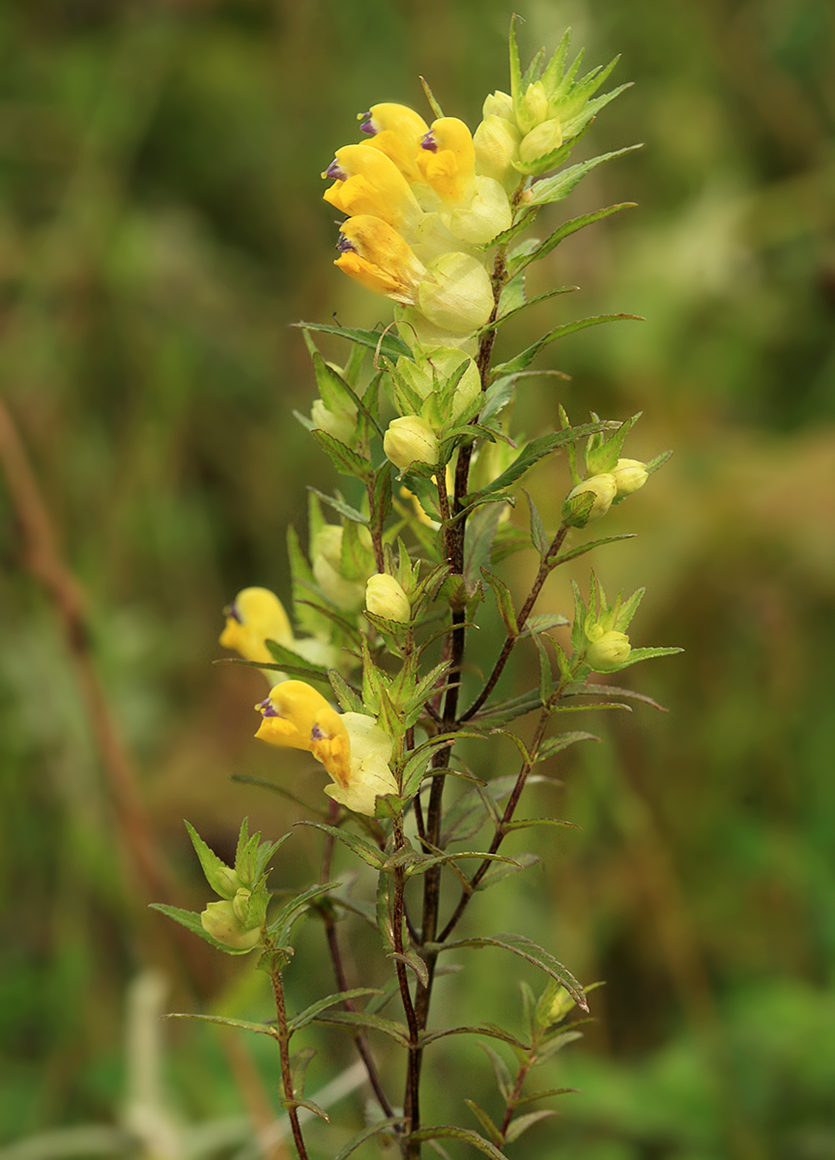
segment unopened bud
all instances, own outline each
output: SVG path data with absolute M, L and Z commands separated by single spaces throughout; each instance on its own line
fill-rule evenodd
M 391 621 L 406 623 L 412 618 L 410 604 L 402 587 L 394 577 L 384 573 L 371 575 L 366 586 L 366 608 L 371 613 Z
M 439 445 L 433 429 L 419 416 L 413 415 L 394 419 L 389 425 L 384 438 L 384 451 L 388 459 L 402 471 L 407 470 L 412 463 L 417 462 L 433 466 L 437 463 L 439 455 Z
M 606 514 L 617 494 L 617 488 L 614 476 L 610 473 L 601 473 L 583 481 L 570 492 L 563 504 L 562 517 L 563 523 L 569 526 L 582 527 Z M 589 496 L 593 497 L 589 506 Z
M 458 334 L 467 334 L 477 330 L 488 322 L 494 305 L 494 298 L 490 278 L 484 266 L 475 257 L 454 250 L 443 255 L 430 267 L 429 275 L 419 284 L 417 302 L 418 309 L 434 326 Z
M 531 168 L 535 166 L 537 162 L 550 156 L 555 150 L 559 149 L 563 142 L 563 135 L 561 123 L 558 119 L 548 119 L 537 126 L 523 138 L 519 147 L 519 160 L 524 166 Z
M 549 102 L 542 81 L 529 85 L 516 110 L 518 124 L 524 133 L 529 132 L 548 118 Z
M 616 671 L 622 667 L 628 659 L 631 649 L 628 636 L 624 633 L 615 630 L 611 630 L 602 633 L 589 647 L 586 653 L 586 661 L 593 671 L 601 673 L 607 673 Z
M 261 940 L 261 927 L 247 928 L 236 913 L 234 903 L 227 900 L 208 904 L 201 916 L 201 922 L 204 930 L 218 942 L 235 950 L 248 950 L 254 948 Z
M 520 133 L 512 122 L 500 115 L 491 115 L 486 117 L 477 128 L 473 138 L 478 170 L 480 174 L 490 177 L 505 185 L 509 180 L 515 187 L 519 182 L 519 176 L 512 163 L 519 157 Z
M 643 462 L 632 459 L 619 459 L 612 473 L 616 483 L 618 497 L 629 495 L 643 487 L 648 477 L 646 466 Z
M 510 120 L 514 120 L 513 103 L 511 95 L 499 90 L 498 90 L 486 97 L 483 106 L 483 117 L 485 119 L 495 115 Z
M 575 1006 L 575 1001 L 566 989 L 561 985 L 557 990 L 552 1003 L 548 1011 L 548 1019 L 551 1024 L 560 1023 Z

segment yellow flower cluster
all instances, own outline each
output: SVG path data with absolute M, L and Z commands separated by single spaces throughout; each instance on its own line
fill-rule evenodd
M 396 103 L 375 104 L 364 117 L 362 127 L 369 141 L 340 148 L 323 176 L 334 180 L 323 197 L 348 217 L 341 227 L 337 266 L 362 284 L 408 308 L 404 317 L 416 328 L 419 338 L 431 346 L 458 345 L 489 321 L 495 303 L 482 249 L 512 224 L 512 206 L 498 173 L 494 153 L 484 160 L 491 173 L 483 171 L 470 129 L 457 118 L 442 117 L 428 126 L 416 112 Z

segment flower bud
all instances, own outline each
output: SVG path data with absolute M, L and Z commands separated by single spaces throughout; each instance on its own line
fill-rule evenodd
M 610 630 L 602 633 L 589 647 L 586 653 L 586 661 L 593 671 L 603 673 L 614 672 L 621 668 L 627 660 L 631 651 L 629 638 L 625 633 L 614 630 Z
M 538 81 L 529 85 L 516 110 L 517 121 L 523 133 L 527 133 L 547 119 L 549 108 L 549 101 L 542 82 Z
M 251 950 L 261 941 L 261 927 L 247 928 L 236 913 L 234 903 L 227 900 L 222 902 L 209 903 L 201 915 L 201 922 L 204 930 L 218 942 L 235 950 Z
M 492 116 L 497 116 L 509 120 L 514 120 L 513 103 L 512 96 L 502 91 L 498 90 L 486 97 L 483 106 L 483 116 L 485 120 Z
M 355 611 L 361 607 L 364 596 L 364 585 L 344 579 L 342 575 L 342 552 L 343 530 L 339 525 L 326 524 L 318 532 L 313 543 L 312 558 L 312 568 L 315 580 L 328 598 L 338 607 L 347 611 Z
M 352 446 L 356 437 L 357 427 L 357 412 L 355 407 L 351 408 L 346 407 L 333 410 L 328 409 L 322 399 L 318 399 L 313 402 L 311 412 L 311 420 L 315 428 L 323 430 L 347 446 Z
M 503 185 L 513 188 L 519 184 L 519 175 L 512 163 L 519 158 L 520 134 L 515 125 L 504 117 L 497 115 L 485 116 L 474 135 L 474 143 L 477 167 L 480 174 L 494 179 Z
M 646 466 L 643 462 L 632 459 L 619 459 L 612 473 L 616 483 L 618 497 L 629 495 L 643 487 L 648 477 Z
M 559 149 L 563 142 L 563 134 L 561 124 L 558 119 L 548 119 L 537 126 L 523 138 L 519 147 L 519 161 L 528 169 L 535 167 L 537 162 L 550 156 L 555 150 Z
M 569 526 L 582 527 L 606 514 L 617 494 L 617 488 L 614 477 L 611 473 L 602 473 L 585 480 L 571 490 L 563 505 L 562 516 L 563 523 Z M 587 507 L 589 493 L 593 497 L 591 508 Z
M 410 604 L 402 587 L 394 577 L 384 573 L 377 573 L 369 578 L 366 587 L 366 608 L 371 613 L 391 621 L 406 623 L 412 618 Z
M 567 990 L 563 986 L 559 986 L 557 990 L 552 1003 L 548 1011 L 548 1022 L 551 1024 L 556 1024 L 562 1021 L 576 1005 L 574 1000 Z
M 414 462 L 432 465 L 437 464 L 439 453 L 439 444 L 434 432 L 428 424 L 418 416 L 414 415 L 395 419 L 389 425 L 384 438 L 384 451 L 388 459 L 403 472 Z
M 429 276 L 419 284 L 416 305 L 429 321 L 438 327 L 456 334 L 466 334 L 477 330 L 488 322 L 494 306 L 493 291 L 489 276 L 483 265 L 475 258 L 460 252 L 450 252 L 441 256 L 430 269 Z

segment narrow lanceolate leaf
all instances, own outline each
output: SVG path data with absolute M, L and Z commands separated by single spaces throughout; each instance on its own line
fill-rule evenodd
M 500 1093 L 506 1103 L 514 1088 L 513 1080 L 503 1059 L 489 1044 L 481 1043 L 482 1048 L 488 1055 L 491 1061 L 497 1086 Z
M 273 640 L 265 640 L 265 644 L 276 663 L 275 667 L 287 672 L 291 672 L 295 676 L 328 682 L 327 668 L 317 665 L 305 659 L 291 649 Z M 272 668 L 273 666 L 258 664 L 259 668 Z
M 250 1031 L 255 1033 L 267 1035 L 275 1039 L 279 1037 L 276 1029 L 272 1024 L 259 1023 L 212 1015 L 184 1013 L 170 1013 L 165 1018 L 190 1019 L 227 1026 L 240 1030 Z
M 494 368 L 494 373 L 503 375 L 515 373 L 526 368 L 541 350 L 547 345 L 574 332 L 610 321 L 625 320 L 644 320 L 638 316 L 622 313 L 618 314 L 602 315 L 578 320 L 556 327 L 512 359 Z
M 546 534 L 543 522 L 536 506 L 529 492 L 524 487 L 523 490 L 528 502 L 530 513 L 531 542 L 543 559 L 547 554 L 553 539 Z
M 382 994 L 382 990 L 369 988 L 357 988 L 332 994 L 311 1005 L 288 1021 L 288 1029 L 292 1032 L 298 1030 L 314 1020 L 320 1013 L 339 1003 L 365 996 Z
M 343 712 L 365 713 L 365 708 L 359 695 L 337 671 L 332 669 L 328 671 L 328 678 L 335 696 Z
M 457 1139 L 468 1143 L 493 1160 L 506 1160 L 504 1154 L 498 1151 L 492 1143 L 475 1131 L 447 1125 L 437 1125 L 432 1127 L 424 1128 L 410 1135 L 409 1140 L 419 1142 L 445 1138 Z
M 375 1030 L 387 1035 L 403 1046 L 407 1046 L 409 1042 L 408 1028 L 404 1024 L 365 1012 L 357 1012 L 347 1011 L 335 1012 L 331 1011 L 317 1017 L 315 1021 L 319 1023 L 343 1027 L 348 1031 L 367 1030 Z
M 546 760 L 561 751 L 578 742 L 586 740 L 599 741 L 598 737 L 588 732 L 580 731 L 573 731 L 564 733 L 548 738 L 542 742 L 536 754 L 535 761 L 540 762 Z
M 322 501 L 340 514 L 358 524 L 367 525 L 369 522 L 369 517 L 354 507 L 348 504 L 338 496 L 331 496 L 324 493 L 313 487 L 308 487 L 308 490 L 314 494 Z
M 330 834 L 347 846 L 358 856 L 374 869 L 381 870 L 387 860 L 379 849 L 368 842 L 344 830 L 333 826 L 304 819 L 300 821 L 298 825 L 308 825 Z
M 564 169 L 552 177 L 535 182 L 531 191 L 531 198 L 527 205 L 542 205 L 557 202 L 564 199 L 587 173 L 604 162 L 642 147 L 639 143 L 619 150 L 604 154 Z
M 582 987 L 569 971 L 548 952 L 524 936 L 513 933 L 503 933 L 493 937 L 476 937 L 443 944 L 432 945 L 432 949 L 439 951 L 469 947 L 479 949 L 486 947 L 497 947 L 508 951 L 539 967 L 563 986 L 582 1010 L 588 1012 L 589 1008 Z
M 576 1093 L 578 1089 L 572 1088 L 559 1088 L 557 1089 L 550 1089 L 532 1093 L 518 1099 L 517 1104 L 517 1108 L 545 1098 L 552 1098 L 566 1094 Z
M 491 866 L 481 879 L 476 889 L 482 891 L 491 887 L 512 874 L 518 873 L 535 865 L 542 864 L 542 859 L 538 856 L 531 853 L 514 854 L 512 862 L 506 865 L 497 865 Z
M 321 884 L 316 884 L 289 900 L 269 925 L 269 932 L 282 943 L 292 927 L 299 918 L 310 909 L 312 903 L 329 891 L 341 884 L 337 881 Z M 313 825 L 317 823 L 307 823 Z
M 330 1117 L 320 1106 L 309 1100 L 299 1099 L 282 1099 L 281 1106 L 289 1111 L 293 1109 L 302 1108 L 306 1109 L 326 1122 L 330 1123 Z
M 333 1160 L 346 1160 L 364 1143 L 375 1136 L 385 1134 L 393 1134 L 395 1128 L 406 1122 L 404 1117 L 392 1117 L 377 1122 L 351 1138 L 345 1146 L 334 1156 Z
M 664 647 L 660 648 L 636 648 L 632 649 L 627 660 L 621 667 L 624 668 L 644 660 L 677 654 L 684 650 L 679 647 Z
M 541 707 L 542 703 L 538 690 L 532 690 L 524 694 L 504 700 L 480 710 L 471 720 L 481 726 L 493 728 L 498 727 Z
M 526 472 L 543 458 L 559 448 L 603 430 L 608 430 L 613 425 L 606 421 L 602 421 L 580 425 L 539 437 L 531 441 L 519 454 L 509 467 L 489 484 L 465 497 L 468 503 L 505 490 Z
M 600 538 L 580 545 L 550 558 L 551 563 L 556 566 L 577 558 L 602 545 L 622 540 L 635 538 L 635 533 L 623 533 Z
M 199 914 L 165 904 L 153 903 L 150 908 L 158 911 L 173 919 L 217 949 L 229 954 L 245 954 L 251 951 L 252 947 L 241 949 L 233 948 L 225 945 L 216 940 L 204 930 Z
M 476 585 L 480 577 L 483 566 L 490 564 L 491 551 L 499 520 L 505 508 L 503 503 L 498 502 L 484 506 L 470 517 L 465 533 L 464 568 L 464 579 L 472 586 Z
M 548 1109 L 544 1109 L 519 1116 L 512 1120 L 506 1131 L 505 1138 L 505 1142 L 509 1144 L 518 1139 L 525 1131 L 536 1123 L 546 1118 L 548 1118 L 556 1114 L 553 1110 Z
M 509 261 L 508 266 L 511 277 L 515 277 L 530 264 L 544 257 L 569 236 L 587 226 L 603 219 L 624 209 L 635 207 L 636 203 L 627 202 L 614 205 L 578 217 L 564 223 L 547 238 L 536 246 L 531 252 L 519 255 Z
M 343 338 L 375 351 L 393 360 L 401 356 L 412 357 L 412 353 L 409 347 L 391 329 L 382 335 L 379 331 L 345 328 L 328 325 L 304 322 L 293 324 L 301 329 L 331 334 Z
M 465 1099 L 465 1103 L 473 1113 L 479 1122 L 481 1126 L 488 1134 L 496 1145 L 501 1146 L 503 1141 L 501 1132 L 487 1113 L 480 1106 L 470 1099 Z
M 515 639 L 518 634 L 518 622 L 510 591 L 500 578 L 483 568 L 480 573 L 493 591 L 499 611 L 510 638 Z

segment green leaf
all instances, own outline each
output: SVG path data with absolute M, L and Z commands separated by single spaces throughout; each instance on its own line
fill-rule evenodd
M 465 1099 L 464 1101 L 476 1117 L 482 1127 L 488 1134 L 496 1145 L 501 1146 L 502 1142 L 502 1134 L 488 1114 L 478 1105 L 472 1099 Z
M 288 1021 L 288 1031 L 293 1032 L 313 1021 L 321 1012 L 336 1004 L 364 996 L 382 994 L 382 990 L 375 988 L 357 988 L 332 994 L 316 1002 L 297 1014 Z
M 530 515 L 531 542 L 542 558 L 546 557 L 553 538 L 548 536 L 545 530 L 543 522 L 532 498 L 526 488 L 521 489 L 525 495 L 529 505 Z
M 475 859 L 505 863 L 510 863 L 516 869 L 522 869 L 522 865 L 517 865 L 512 858 L 496 854 L 478 851 L 463 851 L 438 855 L 417 855 L 405 868 L 405 877 L 410 877 L 427 872 L 432 866 L 454 863 L 460 859 Z
M 293 675 L 308 680 L 322 681 L 328 684 L 328 670 L 323 666 L 317 665 L 305 659 L 291 649 L 273 640 L 265 640 L 265 645 L 276 663 L 276 667 Z M 261 668 L 273 668 L 262 664 L 257 664 Z
M 633 648 L 630 653 L 628 658 L 621 666 L 622 669 L 644 660 L 677 654 L 684 651 L 681 647 L 663 647 L 661 648 Z
M 423 1128 L 416 1132 L 411 1134 L 409 1138 L 412 1141 L 430 1141 L 442 1138 L 451 1138 L 461 1140 L 470 1144 L 493 1160 L 506 1160 L 505 1156 L 495 1148 L 493 1144 L 478 1133 L 459 1127 L 443 1125 L 437 1125 L 432 1127 Z
M 365 1012 L 354 1012 L 348 1011 L 332 1012 L 316 1017 L 317 1023 L 343 1027 L 348 1031 L 365 1030 L 373 1030 L 378 1031 L 390 1037 L 402 1046 L 408 1046 L 409 1040 L 409 1033 L 407 1028 L 404 1024 Z
M 480 891 L 490 888 L 509 876 L 518 873 L 535 865 L 542 864 L 542 859 L 537 855 L 530 853 L 514 854 L 513 858 L 505 865 L 494 865 L 484 874 L 476 889 Z
M 603 315 L 577 320 L 554 328 L 516 356 L 506 362 L 494 368 L 494 374 L 511 374 L 522 370 L 527 367 L 537 354 L 547 345 L 574 332 L 610 321 L 625 320 L 633 320 L 644 321 L 638 316 L 623 313 Z
M 540 663 L 540 679 L 539 692 L 542 705 L 548 705 L 553 695 L 553 678 L 550 660 L 544 644 L 539 635 L 534 635 L 533 639 L 539 653 Z
M 309 486 L 308 490 L 333 509 L 353 522 L 364 525 L 369 524 L 369 518 L 357 509 L 348 504 L 338 496 L 330 496 L 320 491 L 314 487 Z
M 627 208 L 633 208 L 637 203 L 626 202 L 613 205 L 578 217 L 564 223 L 546 239 L 540 243 L 531 251 L 509 261 L 508 266 L 511 277 L 515 277 L 530 264 L 541 259 L 549 253 L 566 238 L 585 227 Z
M 514 640 L 519 634 L 518 622 L 510 591 L 500 578 L 483 568 L 480 573 L 491 588 L 494 594 L 499 612 L 507 630 L 508 636 Z
M 357 692 L 353 689 L 337 670 L 333 669 L 328 671 L 328 678 L 335 696 L 343 712 L 353 712 L 365 714 L 365 707 Z
M 517 1102 L 517 1108 L 532 1103 L 540 1099 L 548 1098 L 552 1098 L 566 1094 L 571 1094 L 576 1093 L 578 1089 L 572 1088 L 560 1088 L 556 1089 L 550 1089 L 533 1093 L 529 1095 L 519 1098 Z
M 591 733 L 580 731 L 573 731 L 548 738 L 540 745 L 535 758 L 536 762 L 544 761 L 572 745 L 583 740 L 600 741 L 598 737 Z
M 642 147 L 638 144 L 604 154 L 569 167 L 552 177 L 535 182 L 532 187 L 529 206 L 549 204 L 562 200 L 571 192 L 583 177 L 601 163 Z
M 505 724 L 542 706 L 542 702 L 538 690 L 532 690 L 526 693 L 488 706 L 479 710 L 471 720 L 481 726 L 494 728 Z
M 170 1013 L 164 1017 L 172 1019 L 191 1019 L 231 1027 L 237 1029 L 266 1035 L 274 1039 L 278 1039 L 278 1032 L 273 1025 L 253 1022 L 213 1015 L 186 1013 Z
M 605 544 L 635 538 L 635 533 L 613 535 L 590 541 L 570 550 L 558 553 L 556 556 L 550 557 L 550 561 L 555 567 L 581 556 Z
M 594 422 L 545 435 L 530 441 L 521 451 L 508 468 L 489 484 L 466 497 L 466 502 L 471 503 L 475 500 L 503 491 L 543 458 L 560 448 L 602 429 L 608 429 L 609 423 Z
M 569 971 L 548 952 L 524 936 L 512 933 L 503 933 L 493 937 L 476 937 L 443 944 L 432 944 L 431 948 L 437 952 L 468 947 L 479 949 L 486 947 L 497 947 L 508 951 L 535 965 L 562 984 L 572 997 L 579 1008 L 588 1013 L 589 1008 L 582 987 Z
M 512 1120 L 506 1131 L 506 1143 L 511 1143 L 518 1139 L 525 1131 L 536 1123 L 546 1118 L 550 1118 L 556 1114 L 552 1109 L 544 1109 L 538 1111 L 527 1113 Z
M 509 1071 L 502 1057 L 489 1044 L 481 1043 L 479 1045 L 488 1055 L 491 1061 L 498 1090 L 506 1104 L 514 1089 L 514 1083 Z
M 158 903 L 152 903 L 149 908 L 156 910 L 179 923 L 215 948 L 228 954 L 237 955 L 250 953 L 255 947 L 241 949 L 229 947 L 216 940 L 204 930 L 199 914 L 176 907 Z
M 393 360 L 403 356 L 412 359 L 412 352 L 405 342 L 396 335 L 392 330 L 382 333 L 372 330 L 353 329 L 335 326 L 304 322 L 292 324 L 301 329 L 334 335 L 348 340 L 370 349 Z
M 362 839 L 342 829 L 329 825 L 303 819 L 296 824 L 312 826 L 330 834 L 345 845 L 370 866 L 376 870 L 380 870 L 384 867 L 386 859 L 379 849 Z
M 405 1117 L 391 1117 L 374 1123 L 350 1139 L 346 1145 L 334 1156 L 333 1160 L 346 1160 L 364 1143 L 375 1136 L 390 1132 L 393 1136 L 393 1130 L 399 1125 L 406 1123 Z
M 280 1104 L 284 1109 L 289 1110 L 297 1108 L 302 1108 L 306 1109 L 326 1122 L 330 1123 L 330 1117 L 320 1106 L 309 1100 L 299 1099 L 283 1099 Z
M 340 882 L 336 881 L 323 884 L 316 884 L 290 899 L 269 924 L 268 929 L 270 934 L 283 944 L 290 930 L 297 920 L 311 908 L 311 903 L 329 891 L 339 886 Z M 317 826 L 318 823 L 307 822 L 306 824 Z

